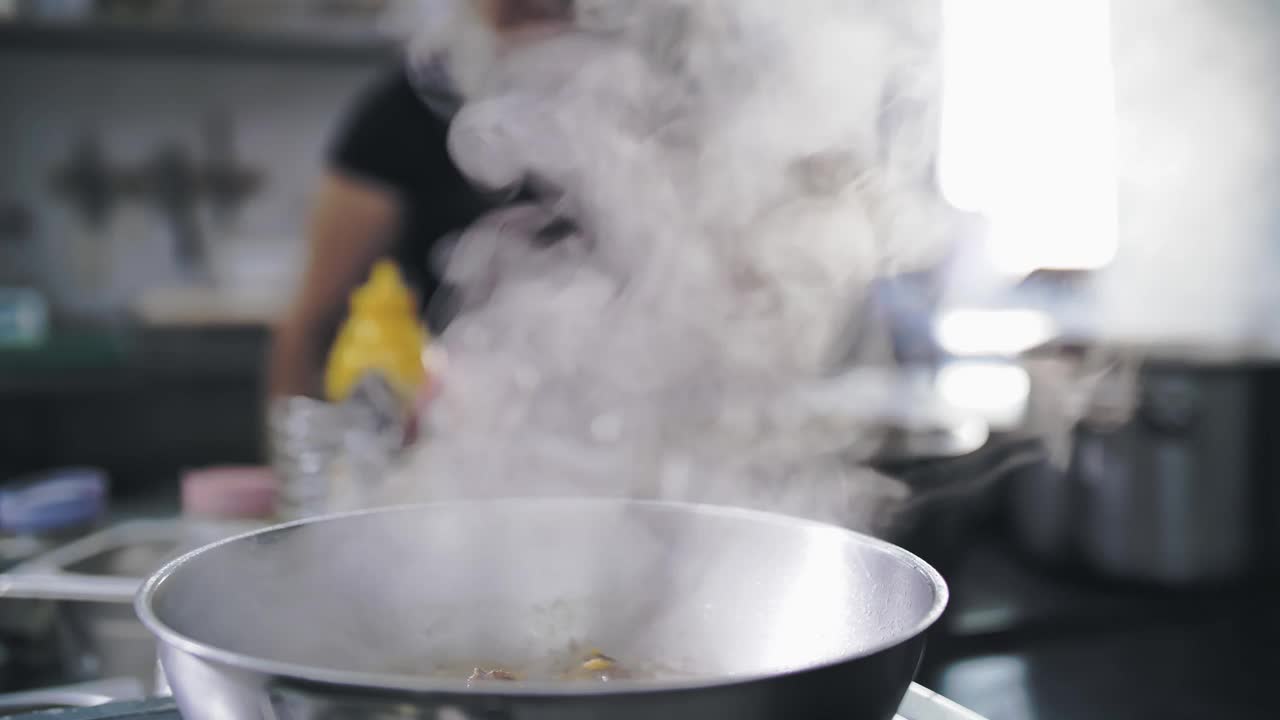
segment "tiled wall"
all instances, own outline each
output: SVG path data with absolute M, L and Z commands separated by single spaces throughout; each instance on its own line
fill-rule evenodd
M 228 111 L 234 120 L 236 152 L 241 161 L 265 173 L 265 186 L 244 208 L 232 242 L 276 255 L 298 249 L 303 216 L 325 146 L 336 122 L 355 93 L 380 69 L 375 61 L 272 63 L 210 57 L 171 59 L 157 53 L 117 53 L 105 56 L 33 50 L 0 54 L 0 205 L 25 207 L 34 219 L 26 239 L 0 241 L 0 284 L 35 284 L 45 289 L 58 308 L 80 315 L 110 314 L 122 308 L 144 287 L 176 284 L 170 228 L 156 209 L 137 202 L 118 206 L 105 227 L 89 230 L 79 215 L 50 191 L 52 173 L 66 162 L 73 145 L 87 132 L 97 133 L 112 164 L 135 165 L 156 151 L 162 143 L 182 142 L 192 154 L 201 152 L 201 123 L 210 111 Z

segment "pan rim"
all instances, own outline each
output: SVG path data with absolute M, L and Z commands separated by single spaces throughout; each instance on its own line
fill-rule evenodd
M 291 521 L 235 535 L 188 552 L 168 562 L 145 580 L 134 599 L 135 613 L 146 628 L 165 646 L 205 661 L 303 685 L 309 684 L 412 694 L 484 697 L 614 696 L 721 688 L 819 671 L 867 658 L 893 649 L 919 638 L 941 617 L 949 602 L 949 589 L 940 572 L 912 552 L 883 539 L 824 522 L 756 509 L 688 502 L 585 497 L 512 497 L 496 499 L 446 501 L 397 505 L 327 514 Z M 659 680 L 645 679 L 616 680 L 606 683 L 573 683 L 550 681 L 509 681 L 480 687 L 470 686 L 463 680 L 449 680 L 424 676 L 342 670 L 264 658 L 231 651 L 189 637 L 167 624 L 152 608 L 152 601 L 166 580 L 196 558 L 227 544 L 296 527 L 350 518 L 453 507 L 548 504 L 564 506 L 567 502 L 587 506 L 628 506 L 687 513 L 706 514 L 840 534 L 892 556 L 925 577 L 934 595 L 929 609 L 917 622 L 883 641 L 840 656 L 773 671 Z

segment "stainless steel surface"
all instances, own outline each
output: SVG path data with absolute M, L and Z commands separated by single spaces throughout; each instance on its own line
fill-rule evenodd
M 1157 581 L 1184 582 L 1234 578 L 1245 572 L 1251 562 L 1249 547 L 1253 523 L 1250 514 L 1249 419 L 1250 395 L 1248 373 L 1190 368 L 1183 370 L 1150 369 L 1145 375 L 1141 406 L 1132 423 L 1118 429 L 1082 427 L 1077 437 L 1077 473 L 1084 492 L 1082 553 L 1088 562 L 1109 573 Z
M 1110 576 L 1175 585 L 1238 579 L 1260 565 L 1258 487 L 1273 480 L 1255 466 L 1254 427 L 1258 398 L 1255 371 L 1245 366 L 1153 363 L 1141 370 L 1136 410 L 1131 413 L 1096 413 L 1077 427 L 1071 467 L 1063 473 L 1043 465 L 1014 484 L 1012 514 L 1019 538 L 1029 550 L 1046 559 L 1077 561 Z
M 176 554 L 180 540 L 180 527 L 176 521 L 135 521 L 115 525 L 39 555 L 15 566 L 0 576 L 0 598 L 116 603 L 130 603 L 144 579 Z
M 153 686 L 156 655 L 154 639 L 137 618 L 130 605 L 145 578 L 178 553 L 182 529 L 177 521 L 139 520 L 115 525 L 32 558 L 0 576 L 0 599 L 6 612 L 18 607 L 28 613 L 38 611 L 56 625 L 62 654 L 61 664 L 70 679 L 131 677 L 147 688 Z M 20 598 L 47 602 L 15 602 Z
M 779 516 L 724 508 L 617 500 L 512 500 L 395 508 L 294 523 L 210 546 L 171 563 L 147 581 L 136 602 L 139 616 L 160 638 L 164 671 L 187 720 L 260 716 L 269 705 L 290 717 L 444 717 L 433 713 L 453 708 L 464 717 L 566 718 L 691 717 L 720 713 L 742 718 L 806 716 L 890 719 L 906 691 L 923 649 L 923 632 L 940 616 L 948 595 L 941 577 L 919 559 L 892 545 L 838 528 Z M 553 663 L 587 647 L 601 647 L 637 669 L 657 669 L 664 678 L 578 684 L 548 681 Z M 493 663 L 518 668 L 535 679 L 470 688 L 464 679 L 472 666 Z
M 0 576 L 0 598 L 38 600 L 119 603 L 129 603 L 136 594 L 142 581 L 135 578 L 100 577 L 84 575 L 55 573 L 11 573 Z
M 336 408 L 330 404 L 310 398 L 297 396 L 273 399 L 268 412 L 268 427 L 271 464 L 282 479 L 281 496 L 281 512 L 286 518 L 295 519 L 324 513 L 328 503 L 332 476 L 331 468 L 339 452 L 340 417 Z
M 984 720 L 980 716 L 964 707 L 920 685 L 913 683 L 899 708 L 898 720 Z
M 121 700 L 133 700 L 145 697 L 142 685 L 134 678 L 115 678 L 104 680 L 0 695 L 0 714 L 5 715 L 38 711 L 44 709 L 74 707 L 91 707 Z
M 177 520 L 132 520 L 113 525 L 40 555 L 15 568 L 19 572 L 38 571 L 57 571 L 145 578 L 175 554 L 182 530 Z

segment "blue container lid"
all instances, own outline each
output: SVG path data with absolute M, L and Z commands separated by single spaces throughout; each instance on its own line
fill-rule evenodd
M 0 533 L 22 535 L 55 533 L 91 523 L 105 512 L 107 501 L 108 480 L 105 472 L 94 468 L 64 468 L 16 479 L 0 487 Z

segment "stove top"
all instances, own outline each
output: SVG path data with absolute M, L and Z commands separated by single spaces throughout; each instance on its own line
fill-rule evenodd
M 150 700 L 116 703 L 89 708 L 37 713 L 9 718 L 9 720 L 54 720 L 150 720 L 182 720 L 175 705 L 170 698 L 155 698 Z M 981 717 L 941 696 L 918 685 L 913 685 L 899 710 L 898 720 L 983 720 Z

